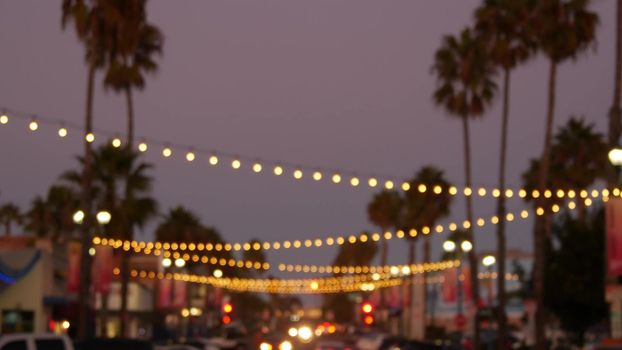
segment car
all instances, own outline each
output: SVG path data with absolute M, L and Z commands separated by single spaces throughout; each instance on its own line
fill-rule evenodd
M 72 342 L 66 335 L 48 334 L 31 334 L 20 333 L 16 334 L 0 335 L 0 350 L 74 350 Z
M 268 334 L 263 334 L 259 341 L 257 348 L 252 350 L 299 350 L 299 347 L 295 347 L 294 343 L 294 339 L 291 339 L 281 334 L 277 333 L 270 333 Z

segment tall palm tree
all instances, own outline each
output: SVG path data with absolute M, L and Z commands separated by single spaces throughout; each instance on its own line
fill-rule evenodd
M 616 35 L 615 58 L 615 65 L 614 88 L 613 101 L 612 106 L 609 112 L 609 123 L 608 138 L 609 148 L 614 148 L 618 146 L 620 135 L 622 131 L 622 112 L 620 100 L 621 100 L 622 86 L 622 0 L 618 0 L 616 4 L 617 8 L 616 15 Z M 616 171 L 613 166 L 609 166 L 608 171 L 608 183 L 609 187 L 613 187 L 614 185 L 618 185 L 618 179 L 616 175 Z
M 85 59 L 88 68 L 84 136 L 90 134 L 93 129 L 92 125 L 93 119 L 92 113 L 93 107 L 93 89 L 95 73 L 104 63 L 104 56 L 109 47 L 108 35 L 110 27 L 107 21 L 105 8 L 106 2 L 94 0 L 63 0 L 61 21 L 63 29 L 71 22 L 73 22 L 75 32 L 85 48 Z M 91 216 L 92 212 L 90 193 L 92 173 L 92 145 L 85 139 L 84 148 L 84 157 L 82 183 L 82 210 L 86 213 L 82 229 L 82 242 L 79 300 L 79 321 L 78 338 L 83 339 L 89 337 L 88 330 L 88 300 L 90 300 L 90 258 L 88 252 L 90 241 L 89 233 L 92 220 Z
M 11 227 L 13 223 L 20 224 L 22 223 L 22 215 L 19 207 L 11 203 L 7 203 L 0 207 L 0 224 L 4 226 L 5 234 L 7 237 L 11 235 Z
M 438 87 L 434 93 L 434 100 L 436 104 L 443 107 L 447 112 L 461 118 L 463 130 L 464 154 L 465 186 L 471 189 L 471 161 L 469 119 L 482 115 L 487 107 L 493 100 L 496 90 L 496 85 L 493 79 L 495 72 L 495 65 L 488 55 L 485 44 L 471 29 L 465 28 L 458 37 L 448 35 L 444 37 L 440 48 L 436 51 L 434 63 L 432 70 L 438 81 Z M 475 248 L 468 254 L 472 272 L 472 294 L 475 301 L 479 300 L 479 290 L 477 278 L 478 263 Z M 466 203 L 467 220 L 473 221 L 471 196 L 466 196 Z M 474 335 L 473 342 L 474 348 L 479 348 L 479 323 L 474 321 Z M 472 229 L 468 229 L 471 235 L 470 239 L 473 243 Z
M 417 173 L 413 179 L 409 181 L 410 185 L 413 190 L 406 192 L 404 202 L 401 222 L 404 227 L 409 228 L 421 228 L 426 227 L 433 231 L 438 220 L 449 215 L 453 196 L 449 195 L 448 188 L 451 186 L 444 176 L 443 171 L 433 166 L 424 166 Z M 415 257 L 416 242 L 414 238 L 409 239 L 409 264 L 416 264 Z M 431 262 L 430 251 L 430 240 L 426 237 L 423 241 L 424 246 L 423 251 L 423 262 Z M 424 288 L 424 310 L 423 314 L 426 315 L 425 307 L 427 304 L 428 297 L 427 288 Z M 412 305 L 413 288 L 410 286 L 408 295 L 409 305 Z M 422 193 L 416 189 L 422 184 L 430 189 Z M 440 187 L 441 191 L 439 194 L 434 191 L 436 186 Z M 424 273 L 423 278 L 427 281 L 427 273 Z M 412 323 L 412 317 L 409 318 Z
M 510 75 L 512 70 L 525 61 L 535 52 L 536 46 L 535 38 L 529 20 L 535 8 L 536 0 L 487 0 L 475 11 L 476 29 L 480 36 L 484 38 L 491 57 L 495 64 L 503 70 L 503 97 L 499 175 L 499 188 L 503 190 L 506 186 L 505 175 L 507 144 L 507 136 L 509 113 Z M 499 334 L 506 334 L 507 322 L 505 313 L 506 297 L 504 279 L 497 279 L 498 317 L 497 321 Z M 505 254 L 506 250 L 505 223 L 502 219 L 497 226 L 497 269 L 500 276 L 505 276 Z M 497 199 L 497 217 L 504 218 L 506 213 L 504 191 Z M 498 337 L 497 348 L 502 350 L 505 346 L 503 337 Z
M 568 59 L 575 59 L 581 53 L 591 47 L 595 41 L 598 18 L 597 14 L 588 9 L 589 0 L 547 0 L 539 2 L 537 15 L 534 19 L 538 33 L 538 47 L 550 61 L 549 67 L 548 98 L 545 126 L 544 145 L 538 179 L 538 189 L 543 192 L 546 186 L 549 175 L 551 156 L 551 143 L 555 105 L 557 66 Z M 536 350 L 543 350 L 545 346 L 545 340 L 544 327 L 545 323 L 544 304 L 544 268 L 546 263 L 545 232 L 549 231 L 547 222 L 551 222 L 545 216 L 535 219 L 534 232 L 534 289 L 536 301 Z
M 400 224 L 400 215 L 402 208 L 403 201 L 399 193 L 393 190 L 384 190 L 374 195 L 371 202 L 367 206 L 368 217 L 369 221 L 380 227 L 382 234 L 390 228 L 397 228 Z M 383 239 L 381 249 L 380 264 L 383 266 L 387 264 L 388 250 L 388 242 Z M 385 291 L 381 290 L 380 310 L 384 310 L 385 304 Z

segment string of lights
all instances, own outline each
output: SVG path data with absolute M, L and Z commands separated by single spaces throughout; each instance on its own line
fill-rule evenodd
M 255 174 L 271 174 L 278 177 L 291 178 L 297 181 L 307 178 L 311 179 L 315 182 L 325 182 L 357 188 L 367 187 L 371 188 L 400 189 L 405 192 L 413 190 L 422 193 L 442 194 L 484 197 L 529 198 L 565 198 L 572 199 L 576 197 L 583 198 L 614 195 L 619 197 L 621 192 L 620 188 L 596 190 L 582 189 L 576 190 L 548 189 L 541 192 L 537 190 L 529 191 L 523 188 L 517 189 L 508 188 L 504 189 L 481 187 L 463 187 L 422 184 L 413 184 L 404 180 L 400 180 L 393 176 L 368 174 L 342 169 L 329 169 L 324 167 L 309 165 L 301 165 L 294 163 L 282 161 L 268 160 L 257 157 L 240 155 L 188 145 L 185 145 L 144 137 L 137 144 L 137 150 L 143 153 L 156 148 L 163 158 L 170 158 L 177 154 L 181 154 L 188 163 L 198 161 L 202 158 L 211 166 L 224 166 L 234 171 L 240 171 L 246 168 Z M 43 117 L 35 114 L 22 112 L 5 108 L 0 115 L 0 127 L 8 124 L 12 118 L 26 121 L 28 130 L 33 133 L 40 131 L 42 125 L 48 125 L 54 128 L 59 138 L 65 138 L 75 132 L 89 142 L 94 142 L 100 139 L 109 140 L 113 146 L 119 148 L 124 144 L 118 133 L 99 130 L 82 136 L 83 129 L 80 125 L 63 120 Z
M 306 265 L 278 264 L 279 271 L 328 274 L 389 274 L 394 276 L 399 275 L 411 275 L 440 271 L 457 267 L 461 263 L 457 260 L 449 260 L 445 261 L 412 264 L 373 266 L 368 266 L 364 265 L 356 266 L 324 265 Z
M 123 249 L 127 251 L 133 248 L 135 252 L 148 251 L 152 254 L 164 254 L 163 251 L 205 252 L 264 250 L 315 248 L 338 245 L 364 243 L 371 241 L 377 242 L 382 240 L 386 241 L 394 239 L 414 238 L 420 235 L 426 236 L 433 233 L 440 234 L 446 232 L 454 232 L 460 228 L 468 229 L 473 226 L 482 227 L 489 225 L 497 225 L 502 220 L 509 222 L 521 219 L 527 219 L 530 215 L 529 210 L 522 210 L 517 213 L 508 212 L 503 219 L 494 214 L 487 219 L 480 217 L 473 221 L 465 220 L 460 223 L 452 222 L 448 224 L 439 224 L 432 227 L 425 226 L 418 229 L 388 231 L 381 233 L 340 235 L 300 240 L 288 240 L 269 242 L 241 243 L 179 242 L 146 242 L 134 240 L 117 240 L 98 237 L 93 238 L 93 244 L 98 245 L 104 242 L 115 249 Z M 569 210 L 577 209 L 577 203 L 572 199 L 565 204 Z M 556 213 L 561 210 L 560 204 L 552 204 L 548 212 Z M 593 199 L 589 198 L 580 199 L 587 208 L 593 204 Z M 538 216 L 544 215 L 546 210 L 542 207 L 537 207 L 534 212 Z M 190 254 L 182 254 L 182 258 L 195 260 L 194 256 Z M 229 266 L 238 265 L 237 261 L 226 261 Z M 602 201 L 608 202 L 609 196 L 602 196 Z M 198 258 L 203 261 L 203 256 Z

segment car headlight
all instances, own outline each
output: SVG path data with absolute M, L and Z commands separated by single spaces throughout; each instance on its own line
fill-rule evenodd
M 293 348 L 292 343 L 286 340 L 279 344 L 279 350 L 293 350 Z
M 262 342 L 259 347 L 260 350 L 272 350 L 272 345 L 268 343 L 264 342 Z
M 312 339 L 313 334 L 312 329 L 306 326 L 303 326 L 298 329 L 298 336 L 302 341 L 307 342 Z

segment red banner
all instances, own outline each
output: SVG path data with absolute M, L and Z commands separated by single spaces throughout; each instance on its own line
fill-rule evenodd
M 92 273 L 93 279 L 93 285 L 96 292 L 105 293 L 110 293 L 110 284 L 112 279 L 113 259 L 113 251 L 111 247 L 105 246 L 96 246 L 96 253 L 94 257 Z
M 159 281 L 160 283 L 159 289 L 158 304 L 159 308 L 181 308 L 186 307 L 187 303 L 187 297 L 186 282 L 182 281 L 176 281 L 169 279 L 164 279 Z
M 606 229 L 607 263 L 608 276 L 618 276 L 622 275 L 622 198 L 612 197 L 606 204 Z
M 68 266 L 67 277 L 67 288 L 69 292 L 77 292 L 79 288 L 80 282 L 80 261 L 81 247 L 80 243 L 76 242 L 70 241 L 68 245 L 67 252 Z
M 443 276 L 444 278 L 442 286 L 442 297 L 444 302 L 455 302 L 457 299 L 457 269 L 448 269 L 444 271 Z

